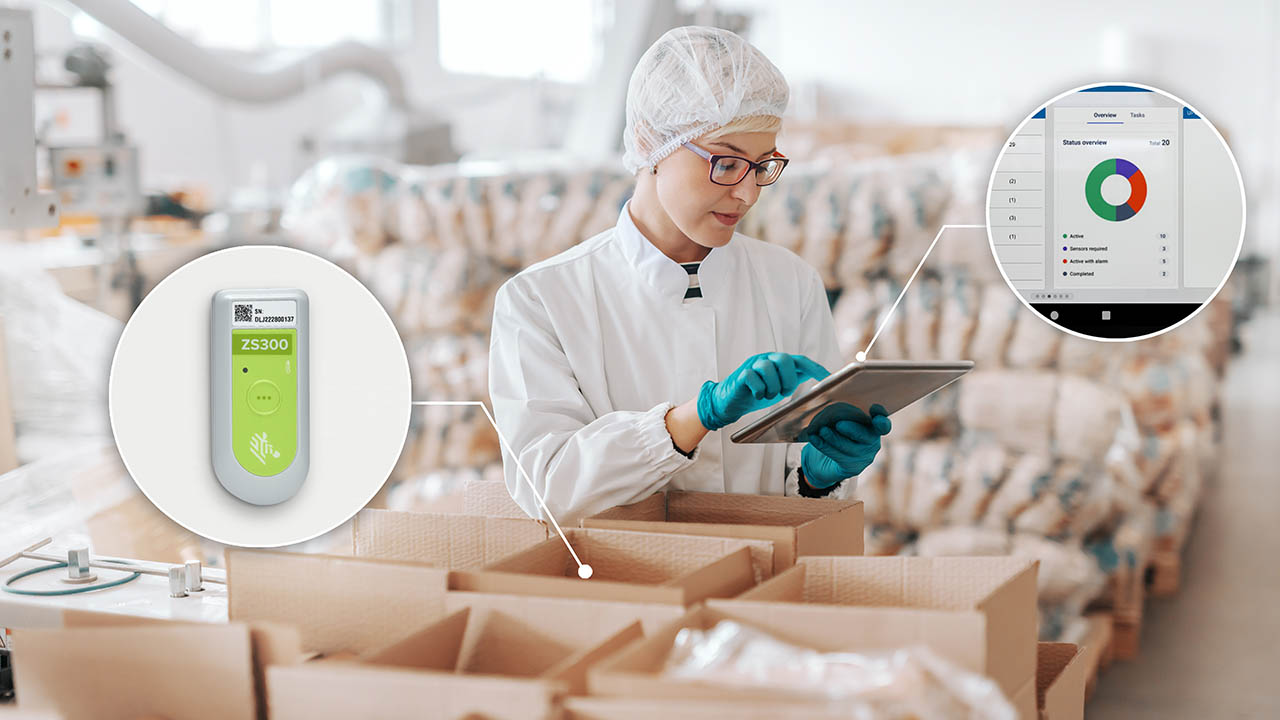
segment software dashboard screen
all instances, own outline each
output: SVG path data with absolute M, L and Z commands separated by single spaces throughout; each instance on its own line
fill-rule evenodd
M 1035 309 L 1067 329 L 1098 337 L 1132 337 L 1159 332 L 1193 313 L 1212 296 L 1230 270 L 1240 244 L 1244 206 L 1239 177 L 1230 153 L 1208 122 L 1177 99 L 1159 92 L 1127 86 L 1100 86 L 1065 95 L 1030 117 L 1008 142 L 991 180 L 988 219 L 993 249 L 1010 285 Z

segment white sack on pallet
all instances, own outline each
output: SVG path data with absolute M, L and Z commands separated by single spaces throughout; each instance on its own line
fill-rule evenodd
M 1135 356 L 1125 363 L 1118 376 L 1118 386 L 1127 394 L 1139 427 L 1145 431 L 1152 432 L 1171 428 L 1186 412 L 1186 389 L 1180 384 L 1176 368 L 1172 363 L 1147 356 Z
M 122 328 L 120 321 L 64 295 L 54 278 L 36 268 L 10 263 L 0 267 L 0 307 L 8 384 L 0 393 L 8 393 L 14 422 L 18 460 L 23 463 L 56 454 L 81 443 L 97 443 L 111 437 L 107 406 L 108 373 Z
M 1082 463 L 1071 461 L 1058 462 L 1044 492 L 1013 520 L 1013 529 L 1018 532 L 1027 532 L 1049 537 L 1059 537 L 1065 535 L 1070 521 L 1092 483 L 1094 470 L 1086 468 Z
M 915 544 L 916 553 L 921 556 L 1000 556 L 1009 554 L 1011 547 L 1011 536 L 1005 531 L 979 527 L 958 525 L 933 529 L 921 533 Z
M 1075 543 L 1061 543 L 1034 535 L 1020 534 L 1014 536 L 1012 543 L 1012 555 L 1040 560 L 1037 574 L 1039 603 L 1046 606 L 1068 603 L 1074 600 L 1081 610 L 1087 602 L 1098 595 L 1105 585 L 1105 579 L 1095 560 Z
M 1039 454 L 1024 454 L 1013 461 L 1004 481 L 992 498 L 982 522 L 984 526 L 994 529 L 1008 529 L 1017 516 L 1039 498 L 1048 488 L 1052 479 L 1052 462 L 1049 457 Z
M 890 315 L 890 309 L 901 292 L 902 286 L 890 279 L 879 279 L 872 284 L 872 291 L 878 311 L 875 318 L 874 328 L 883 328 L 876 340 L 872 354 L 874 358 L 897 359 L 905 357 L 904 331 L 905 322 L 902 313 L 897 311 Z
M 888 524 L 896 528 L 907 528 L 906 510 L 910 501 L 915 457 L 919 445 L 913 442 L 891 441 L 885 440 L 881 453 L 887 452 L 889 460 L 886 479 L 886 491 Z
M 942 359 L 953 360 L 970 358 L 969 347 L 977 322 L 980 291 L 967 272 L 953 272 L 947 274 L 941 282 L 941 291 L 942 295 L 937 337 L 937 356 Z
M 765 209 L 763 236 L 758 239 L 780 246 L 797 253 L 801 253 L 804 234 L 803 222 L 805 201 L 814 183 L 813 177 L 797 177 L 771 188 L 772 193 L 777 196 Z
M 903 298 L 898 311 L 902 315 L 904 342 L 907 358 L 916 361 L 926 361 L 939 359 L 937 352 L 941 298 L 941 286 L 936 278 L 922 276 L 917 278 Z
M 1125 403 L 1123 395 L 1115 389 L 1078 376 L 1061 375 L 1053 415 L 1053 449 L 1058 456 L 1084 461 L 1096 460 L 1105 454 L 1121 425 L 1123 408 Z
M 1073 508 L 1065 530 L 1065 535 L 1074 538 L 1083 538 L 1110 521 L 1122 507 L 1120 503 L 1122 489 L 1117 486 L 1116 472 L 1110 467 L 1102 467 L 1091 471 L 1087 483 Z
M 877 309 L 875 295 L 864 283 L 853 287 L 847 287 L 840 294 L 833 309 L 833 320 L 836 332 L 837 345 L 843 357 L 852 359 L 857 352 L 862 351 L 870 340 L 873 332 Z
M 1017 315 L 1005 354 L 1005 363 L 1012 368 L 1041 369 L 1051 367 L 1058 355 L 1059 342 L 1067 334 L 1052 326 L 1035 312 L 1022 308 Z
M 866 282 L 866 278 L 883 269 L 884 259 L 893 234 L 892 220 L 881 199 L 882 195 L 877 175 L 866 173 L 856 178 L 850 187 L 848 216 L 840 243 L 836 276 L 841 286 L 848 288 Z
M 916 450 L 911 476 L 911 488 L 903 515 L 908 527 L 914 530 L 921 530 L 942 525 L 945 510 L 954 497 L 956 490 L 956 465 L 957 459 L 953 443 L 948 440 L 921 443 Z
M 977 435 L 970 435 L 962 440 L 958 452 L 960 458 L 957 471 L 957 493 L 946 512 L 947 522 L 954 525 L 967 525 L 975 523 L 985 514 L 989 504 L 999 486 L 1004 480 L 1009 459 L 1008 454 L 1002 444 Z
M 330 258 L 345 258 L 360 253 L 371 254 L 396 241 L 394 221 L 399 200 L 401 166 L 391 161 L 365 156 L 340 156 L 323 160 L 307 170 L 292 186 L 281 215 L 281 226 L 305 249 Z
M 960 390 L 958 384 L 952 384 L 926 396 L 894 414 L 892 419 L 894 436 L 901 439 L 918 440 L 941 436 L 954 436 L 959 430 L 959 421 L 957 413 L 957 404 Z
M 1046 454 L 1051 450 L 1051 426 L 1055 404 L 1058 398 L 1058 374 L 1024 370 L 975 370 L 959 381 L 960 389 L 958 408 L 960 422 L 964 428 L 987 432 L 1012 449 L 1023 452 Z
M 1013 292 L 1005 284 L 989 284 L 983 289 L 977 317 L 977 322 L 970 345 L 968 356 L 981 369 L 992 369 L 1004 365 L 1004 358 L 1016 316 L 1025 310 Z
M 819 178 L 804 207 L 802 256 L 811 266 L 817 269 L 826 287 L 831 288 L 840 285 L 836 273 L 837 258 L 848 210 L 847 199 L 850 185 L 849 178 L 827 173 Z
M 891 452 L 882 451 L 873 463 L 857 476 L 856 484 L 845 482 L 836 492 L 837 497 L 857 499 L 863 501 L 864 513 L 864 522 L 868 525 L 888 523 L 890 519 L 887 493 L 888 467 L 891 461 Z

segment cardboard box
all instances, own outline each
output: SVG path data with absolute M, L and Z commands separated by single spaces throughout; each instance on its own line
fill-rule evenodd
M 773 560 L 763 577 L 769 577 L 794 565 L 797 557 L 808 555 L 841 556 L 863 554 L 863 504 L 859 501 L 775 496 L 671 491 L 654 495 L 638 503 L 613 508 L 581 521 L 582 527 L 590 527 L 764 540 L 774 544 Z M 754 560 L 761 565 L 761 557 Z
M 1041 720 L 1083 720 L 1087 666 L 1083 651 L 1076 644 L 1043 642 L 1038 644 L 1037 691 L 1037 706 Z
M 14 633 L 16 695 L 24 710 L 52 711 L 69 720 L 134 720 L 141 717 L 233 719 L 266 718 L 256 677 L 262 676 L 264 666 L 276 662 L 295 663 L 300 655 L 297 633 L 293 629 L 264 626 L 142 622 L 112 626 L 43 630 L 19 630 Z
M 1035 677 L 1037 662 L 1037 561 L 1010 557 L 871 557 L 855 558 L 801 557 L 795 567 L 731 600 L 711 603 L 714 607 L 765 619 L 793 607 L 776 603 L 806 603 L 828 611 L 824 624 L 858 629 L 857 648 L 878 649 L 921 643 L 965 669 L 993 678 L 1023 717 L 1035 718 Z
M 565 616 L 579 619 L 573 628 L 573 633 L 586 632 L 599 637 L 638 621 L 644 632 L 648 634 L 682 617 L 686 611 L 682 605 L 594 600 L 578 598 L 522 596 L 476 592 L 449 591 L 445 598 L 446 613 L 453 613 L 466 608 L 488 611 L 499 611 L 529 623 L 537 623 L 541 618 Z
M 522 519 L 529 519 L 529 515 L 512 499 L 505 483 L 501 481 L 468 478 L 464 483 L 462 511 L 466 514 L 493 517 L 502 517 Z
M 346 651 L 361 652 L 393 642 L 414 629 L 439 619 L 444 614 L 444 597 L 448 583 L 448 570 L 421 565 L 373 559 L 254 550 L 227 549 L 226 557 L 228 616 L 231 621 L 274 622 L 292 625 L 299 629 L 303 650 L 322 653 Z
M 352 524 L 352 549 L 355 556 L 419 563 L 445 568 L 478 569 L 547 540 L 548 528 L 540 522 L 528 519 L 486 517 L 453 514 L 404 512 L 374 509 L 364 509 L 356 514 Z
M 537 612 L 524 607 L 522 618 L 497 609 L 464 608 L 390 646 L 361 656 L 357 662 L 331 661 L 268 669 L 272 720 L 327 718 L 535 718 L 552 717 L 562 695 L 585 692 L 585 668 L 641 637 L 639 623 L 621 625 L 606 617 L 566 603 L 542 606 Z M 515 606 L 528 599 L 508 599 Z
M 730 717 L 739 720 L 848 720 L 847 712 L 802 703 L 754 700 L 749 702 L 731 699 L 688 699 L 676 700 L 623 697 L 575 697 L 565 700 L 565 720 L 649 720 L 656 717 L 665 720 L 716 720 Z M 1037 676 L 1037 708 L 1041 720 L 1083 720 L 1084 667 L 1077 646 L 1067 643 L 1039 643 Z
M 688 605 L 707 598 L 734 597 L 755 584 L 750 547 L 769 545 L 759 541 L 594 529 L 567 529 L 566 536 L 583 563 L 591 565 L 593 572 L 591 579 L 579 579 L 577 564 L 559 536 L 478 571 L 455 571 L 450 574 L 450 590 L 631 602 Z

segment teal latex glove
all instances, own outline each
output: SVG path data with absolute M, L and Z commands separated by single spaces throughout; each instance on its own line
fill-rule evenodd
M 808 379 L 823 379 L 830 373 L 819 364 L 805 356 L 772 352 L 753 355 L 721 382 L 708 381 L 702 386 L 697 401 L 698 420 L 709 430 L 714 431 L 735 422 L 748 413 L 768 407 L 794 391 L 798 385 Z
M 811 429 L 808 443 L 803 447 L 801 455 L 801 468 L 806 482 L 812 487 L 819 489 L 830 487 L 847 478 L 860 474 L 873 461 L 881 446 L 881 437 L 889 433 L 891 429 L 891 423 L 884 408 L 880 404 L 871 405 L 870 416 L 854 407 L 859 417 L 837 420 L 831 424 Z

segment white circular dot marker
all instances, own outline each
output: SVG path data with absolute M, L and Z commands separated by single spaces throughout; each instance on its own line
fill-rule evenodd
M 581 564 L 578 568 L 578 574 L 581 579 L 588 579 L 592 576 L 593 572 L 592 567 L 588 564 Z
M 862 362 L 866 360 L 866 354 L 864 351 L 860 351 L 855 354 L 855 361 Z

